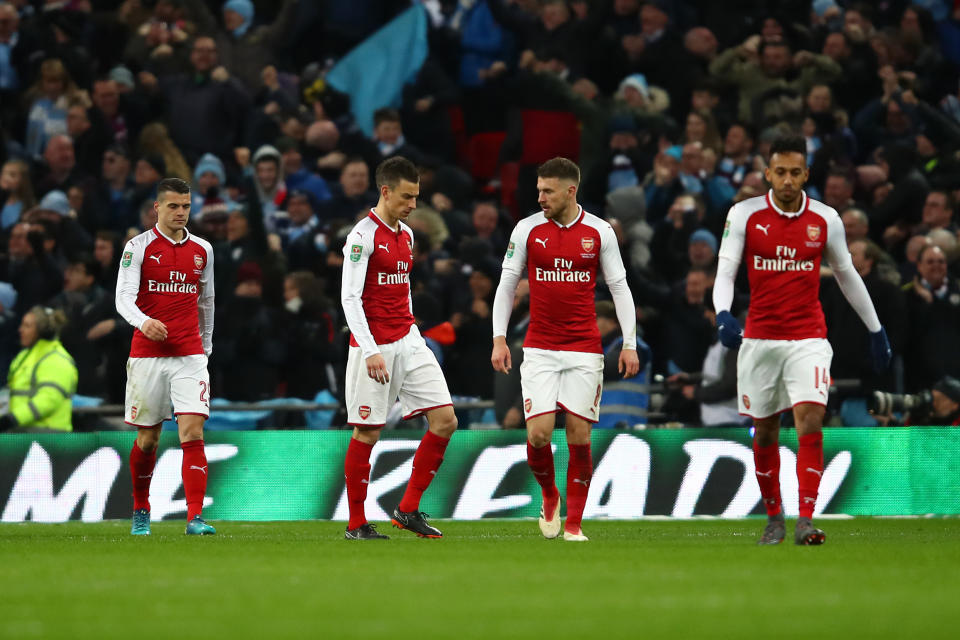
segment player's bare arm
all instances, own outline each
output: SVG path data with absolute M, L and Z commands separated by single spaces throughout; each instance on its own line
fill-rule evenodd
M 365 360 L 369 377 L 381 384 L 385 384 L 389 383 L 389 374 L 386 367 L 385 361 L 382 355 L 378 353 L 368 357 Z
M 635 376 L 639 371 L 639 358 L 636 349 L 622 349 L 620 355 L 618 362 L 618 371 L 622 374 L 624 378 L 629 378 Z
M 509 373 L 512 367 L 512 358 L 504 336 L 497 336 L 493 338 L 493 346 L 491 358 L 492 365 L 495 371 L 505 373 Z
M 167 336 L 167 326 L 162 322 L 152 318 L 145 321 L 140 328 L 141 332 L 149 339 L 156 342 L 160 342 L 166 340 Z

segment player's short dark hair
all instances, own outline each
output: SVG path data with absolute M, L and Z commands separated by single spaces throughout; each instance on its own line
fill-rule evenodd
M 781 153 L 798 153 L 802 155 L 806 161 L 807 151 L 806 140 L 801 136 L 792 134 L 779 137 L 772 142 L 770 149 L 770 157 L 772 158 L 774 154 Z
M 561 157 L 556 157 L 547 161 L 540 165 L 537 171 L 537 176 L 541 178 L 555 178 L 572 181 L 575 185 L 579 185 L 581 176 L 579 166 L 569 159 Z
M 409 160 L 401 156 L 395 156 L 382 161 L 376 170 L 376 182 L 378 189 L 387 186 L 392 189 L 397 187 L 402 179 L 412 183 L 419 183 L 420 177 L 417 167 Z
M 165 178 L 158 183 L 157 190 L 157 199 L 159 200 L 163 199 L 163 194 L 166 192 L 172 192 L 180 194 L 190 194 L 190 187 L 187 182 L 179 178 Z
M 401 122 L 401 117 L 399 111 L 396 109 L 388 107 L 383 107 L 375 111 L 373 115 L 374 122 L 374 126 L 376 126 L 383 122 Z

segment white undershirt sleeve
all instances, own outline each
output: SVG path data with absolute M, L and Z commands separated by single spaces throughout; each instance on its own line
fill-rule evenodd
M 825 249 L 825 253 L 841 292 L 854 309 L 870 332 L 874 333 L 880 330 L 881 325 L 874 306 L 864 283 L 854 266 L 846 243 L 844 226 L 839 216 L 834 215 L 827 218 L 827 245 Z
M 497 288 L 492 311 L 493 337 L 505 336 L 512 311 L 516 288 L 520 278 L 520 274 L 504 269 L 501 273 L 500 281 Z
M 713 290 L 713 302 L 715 311 L 718 313 L 722 311 L 730 311 L 733 302 L 735 280 L 740 263 L 734 261 L 729 258 L 721 257 L 718 261 L 717 272 L 714 283 Z
M 636 309 L 633 297 L 626 280 L 626 272 L 619 249 L 615 233 L 609 224 L 605 224 L 600 228 L 601 242 L 600 265 L 603 271 L 604 277 L 614 303 L 617 317 L 620 325 L 623 337 L 623 349 L 636 350 Z
M 143 248 L 131 240 L 126 245 L 122 254 L 117 280 L 115 302 L 118 313 L 130 324 L 138 330 L 149 317 L 140 310 L 136 304 L 139 291 L 141 275 L 141 267 L 143 259 Z
M 369 258 L 371 254 L 371 247 L 372 235 L 368 233 L 366 241 L 355 232 L 351 232 L 347 239 L 343 249 L 344 259 L 342 272 L 341 303 L 348 326 L 361 351 L 364 358 L 380 353 L 379 349 L 371 332 L 363 310 L 362 297 Z M 352 258 L 352 247 L 356 245 L 360 245 L 362 249 L 356 262 Z
M 729 211 L 722 235 L 716 276 L 713 289 L 713 304 L 716 312 L 730 311 L 732 305 L 734 293 L 734 284 L 742 257 L 745 245 L 747 213 L 738 205 L 734 205 Z
M 526 242 L 529 231 L 526 225 L 522 222 L 514 227 L 502 265 L 502 271 L 495 295 L 492 313 L 493 337 L 506 336 L 518 282 L 521 278 L 526 262 Z
M 198 303 L 199 327 L 204 353 L 209 357 L 212 353 L 213 346 L 212 341 L 215 310 L 214 269 L 214 259 L 211 245 L 204 245 L 207 255 L 206 265 L 200 279 L 201 288 Z

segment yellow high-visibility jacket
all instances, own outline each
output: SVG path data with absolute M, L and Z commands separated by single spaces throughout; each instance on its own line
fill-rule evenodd
M 72 431 L 72 397 L 77 389 L 78 372 L 73 359 L 58 340 L 48 340 L 40 339 L 30 348 L 22 350 L 12 362 L 8 376 L 8 383 L 10 391 L 10 412 L 17 420 L 20 427 L 41 427 L 60 430 L 67 432 Z

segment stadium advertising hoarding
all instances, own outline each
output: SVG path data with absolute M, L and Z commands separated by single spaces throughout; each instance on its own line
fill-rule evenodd
M 593 438 L 594 475 L 584 517 L 631 518 L 646 516 L 686 517 L 704 515 L 732 518 L 762 513 L 749 436 L 745 430 L 654 430 L 638 432 L 596 431 Z M 204 516 L 212 520 L 246 520 L 347 519 L 342 463 L 349 437 L 345 431 L 210 432 L 205 439 L 210 473 Z M 959 514 L 960 502 L 960 428 L 846 428 L 825 430 L 823 476 L 817 508 L 821 513 L 865 515 Z M 86 434 L 42 435 L 0 435 L 0 513 L 4 522 L 128 519 L 132 508 L 128 460 L 132 433 L 101 432 Z M 435 481 L 425 496 L 421 508 L 433 517 L 463 519 L 537 517 L 540 491 L 526 465 L 524 432 L 463 431 L 456 433 Z M 387 432 L 371 456 L 372 471 L 366 510 L 371 521 L 384 520 L 401 497 L 421 432 Z M 183 518 L 186 509 L 180 475 L 181 453 L 175 434 L 164 432 L 151 488 L 153 520 Z M 793 431 L 784 431 L 781 446 L 781 488 L 787 515 L 797 515 L 796 440 Z M 567 456 L 564 434 L 555 434 L 557 481 L 563 491 Z

